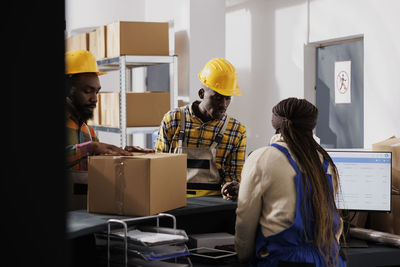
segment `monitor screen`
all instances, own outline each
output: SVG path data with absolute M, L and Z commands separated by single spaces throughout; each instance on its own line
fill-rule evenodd
M 391 152 L 361 151 L 345 151 L 327 150 L 338 170 L 340 182 L 340 186 L 336 198 L 336 204 L 338 209 L 365 211 L 385 211 L 389 212 L 391 208 Z

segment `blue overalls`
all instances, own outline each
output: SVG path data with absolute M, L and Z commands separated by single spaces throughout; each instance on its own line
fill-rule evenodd
M 308 227 L 303 224 L 302 203 L 302 199 L 305 193 L 302 184 L 301 173 L 295 162 L 286 148 L 277 144 L 270 144 L 286 155 L 291 165 L 296 172 L 295 180 L 297 196 L 296 197 L 296 212 L 295 219 L 292 225 L 281 232 L 271 236 L 265 237 L 259 226 L 256 238 L 256 257 L 252 264 L 254 266 L 297 266 L 293 264 L 305 263 L 299 266 L 326 266 L 323 256 L 315 245 L 307 241 L 304 233 L 306 226 L 310 229 L 306 231 L 312 240 L 313 234 L 314 223 L 309 220 Z M 333 189 L 331 175 L 327 174 L 329 162 L 324 158 L 323 168 L 329 181 L 332 191 Z M 345 267 L 346 263 L 339 254 L 336 266 Z M 313 210 L 311 206 L 306 206 L 304 209 L 308 216 L 313 217 Z M 339 218 L 335 218 L 335 229 L 339 229 Z M 338 243 L 337 250 L 341 249 Z M 311 203 L 306 199 L 305 203 Z

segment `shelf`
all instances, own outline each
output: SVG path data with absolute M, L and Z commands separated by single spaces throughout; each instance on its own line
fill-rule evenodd
M 100 71 L 108 71 L 119 70 L 120 115 L 120 122 L 122 126 L 118 127 L 96 126 L 93 127 L 95 131 L 107 132 L 120 134 L 120 146 L 124 147 L 131 144 L 132 139 L 128 140 L 126 135 L 131 135 L 137 133 L 152 134 L 153 132 L 158 130 L 159 126 L 147 127 L 126 127 L 126 92 L 132 91 L 132 69 L 136 67 L 143 67 L 164 64 L 169 64 L 169 77 L 170 106 L 174 108 L 178 106 L 178 58 L 176 55 L 170 56 L 149 56 L 127 55 L 122 55 L 122 56 L 98 60 L 97 63 Z
M 126 133 L 129 134 L 142 133 L 147 134 L 151 134 L 159 129 L 159 126 L 150 126 L 148 127 L 126 127 Z M 93 126 L 91 125 L 95 131 L 109 132 L 114 133 L 118 133 L 120 134 L 122 132 L 120 128 L 116 127 L 102 126 Z
M 121 133 L 121 129 L 116 127 L 103 126 L 93 125 L 89 125 L 96 131 L 106 132 L 117 133 Z
M 121 59 L 121 58 L 125 58 L 125 63 L 127 67 L 140 67 L 156 65 L 161 64 L 169 64 L 174 63 L 174 57 L 176 56 L 134 56 L 127 55 L 123 56 L 111 58 L 108 58 L 96 61 L 100 70 L 104 71 L 105 70 L 118 70 Z

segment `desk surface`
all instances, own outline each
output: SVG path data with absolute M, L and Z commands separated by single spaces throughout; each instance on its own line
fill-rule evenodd
M 365 267 L 388 266 L 400 266 L 400 248 L 392 247 L 385 246 L 385 245 L 368 242 L 368 248 L 348 248 L 344 249 L 345 253 L 347 257 L 347 267 Z
M 67 238 L 71 239 L 93 233 L 106 230 L 107 228 L 107 220 L 112 218 L 115 219 L 132 218 L 135 216 L 123 216 L 104 214 L 89 213 L 85 210 L 77 210 L 67 212 Z M 226 211 L 230 211 L 234 212 L 237 206 L 236 202 L 223 199 L 220 197 L 193 197 L 187 199 L 187 206 L 165 212 L 177 216 L 182 216 L 214 212 Z
M 361 266 L 365 267 L 374 266 L 400 266 L 400 248 L 391 247 L 370 243 L 368 248 L 349 248 L 345 249 L 347 255 L 349 267 L 356 267 Z M 188 224 L 190 219 L 196 220 L 203 214 L 213 214 L 226 212 L 234 215 L 236 207 L 236 202 L 225 200 L 219 197 L 195 197 L 187 199 L 187 206 L 166 212 L 177 217 L 178 225 L 181 218 L 184 224 Z M 68 211 L 67 218 L 67 238 L 72 239 L 108 229 L 107 228 L 107 220 L 113 218 L 132 218 L 132 217 L 113 215 L 88 213 L 86 210 Z M 230 262 L 227 266 L 245 266 L 234 262 Z M 208 266 L 207 264 L 197 263 L 193 265 L 197 267 Z M 218 223 L 215 216 L 209 219 L 214 223 Z

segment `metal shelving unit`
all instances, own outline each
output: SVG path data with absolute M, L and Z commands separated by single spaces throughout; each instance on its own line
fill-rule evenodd
M 143 67 L 162 64 L 169 64 L 170 84 L 170 106 L 173 108 L 178 106 L 178 65 L 177 56 L 137 56 L 123 55 L 119 57 L 103 59 L 97 61 L 100 70 L 103 71 L 119 70 L 120 76 L 120 85 L 119 89 L 120 97 L 120 127 L 94 126 L 93 127 L 95 131 L 111 132 L 120 134 L 120 146 L 123 147 L 130 144 L 127 136 L 136 133 L 152 133 L 159 128 L 158 126 L 152 127 L 126 127 L 126 92 L 132 92 L 132 84 L 131 80 L 132 74 L 132 69 L 138 67 Z

